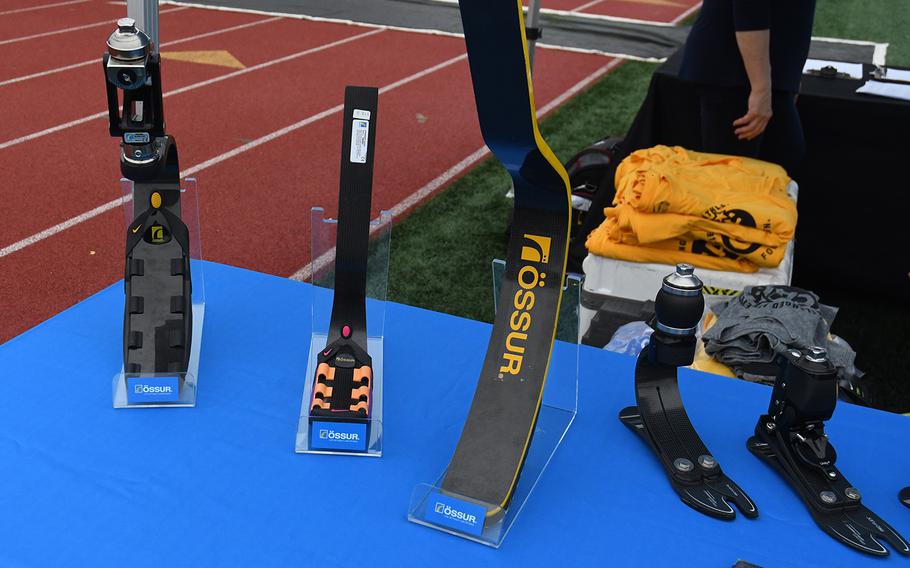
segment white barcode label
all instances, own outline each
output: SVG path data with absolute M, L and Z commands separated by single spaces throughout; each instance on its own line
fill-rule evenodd
M 353 112 L 353 118 L 356 119 L 370 120 L 371 116 L 371 112 L 367 110 L 355 109 Z
M 367 159 L 369 132 L 369 120 L 354 119 L 353 123 L 351 139 L 350 161 L 354 163 L 366 163 Z

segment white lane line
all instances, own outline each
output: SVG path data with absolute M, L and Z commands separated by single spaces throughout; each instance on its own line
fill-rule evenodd
M 0 11 L 0 16 L 21 13 L 45 9 L 62 6 L 87 2 L 89 0 L 70 0 L 66 1 L 24 8 L 14 9 L 4 11 Z
M 0 143 L 0 150 L 10 147 L 35 139 L 61 131 L 108 115 L 108 111 L 103 111 L 48 128 L 41 131 L 22 136 L 2 143 Z
M 0 250 L 0 258 L 8 255 L 32 245 L 101 214 L 119 206 L 124 202 L 124 198 L 121 197 L 53 226 L 10 245 Z
M 312 48 L 307 49 L 287 56 L 272 60 L 176 89 L 164 93 L 163 98 L 190 91 L 255 71 L 302 57 L 367 37 L 385 31 L 381 29 L 374 29 L 366 32 Z M 106 110 L 77 119 L 0 143 L 0 150 L 61 131 L 108 115 Z
M 25 36 L 18 37 L 0 41 L 0 46 L 20 42 L 46 37 L 103 26 L 109 26 L 117 21 L 115 18 L 103 21 L 46 32 Z M 181 11 L 189 9 L 189 7 L 179 7 L 161 11 L 159 15 Z
M 337 105 L 298 122 L 261 137 L 187 169 L 182 172 L 182 177 L 187 177 L 248 151 L 315 122 L 342 111 L 344 105 Z M 123 198 L 118 198 L 95 208 L 0 249 L 0 258 L 30 246 L 117 207 L 123 203 Z M 380 88 L 379 92 L 384 93 L 405 85 L 465 59 L 467 54 L 462 54 L 425 69 Z M 368 34 L 378 33 L 383 30 L 374 30 Z
M 179 44 L 195 40 L 252 27 L 282 19 L 281 17 L 271 17 L 268 18 L 213 31 L 161 43 L 162 48 Z M 9 79 L 0 81 L 0 87 L 49 75 L 74 69 L 85 66 L 99 64 L 101 59 L 97 57 L 85 61 Z
M 684 20 L 697 10 L 701 8 L 703 2 L 698 2 L 686 10 L 680 15 L 673 19 L 671 23 L 675 25 L 679 23 Z
M 419 189 L 394 205 L 390 210 L 392 221 L 431 195 L 491 153 L 486 146 L 482 146 Z M 538 110 L 537 117 L 541 118 L 570 98 L 584 89 L 619 64 L 621 60 L 613 60 L 587 76 Z M 314 263 L 308 264 L 295 271 L 289 278 L 298 281 L 308 281 L 311 277 L 314 270 L 318 272 L 334 260 L 336 247 L 332 247 L 317 258 Z M 370 231 L 371 235 L 385 225 L 381 224 L 371 225 Z
M 593 0 L 570 10 L 568 11 L 573 13 L 580 12 L 595 5 L 602 3 L 605 0 Z

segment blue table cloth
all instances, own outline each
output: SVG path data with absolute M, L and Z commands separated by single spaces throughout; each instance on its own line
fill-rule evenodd
M 819 531 L 794 493 L 768 468 L 746 451 L 745 441 L 770 399 L 768 388 L 683 370 L 680 384 L 693 423 L 729 475 L 751 495 L 761 511 L 758 520 L 719 521 L 696 513 L 676 498 L 651 452 L 616 419 L 619 409 L 633 402 L 633 358 L 582 347 L 578 417 L 501 549 L 496 550 L 407 522 L 408 497 L 416 483 L 435 481 L 452 453 L 471 399 L 491 326 L 397 304 L 388 304 L 385 355 L 384 455 L 381 459 L 294 454 L 294 443 L 309 341 L 311 286 L 208 262 L 206 320 L 196 409 L 112 409 L 111 381 L 121 358 L 122 285 L 114 285 L 0 347 L 0 566 L 467 566 L 668 565 L 731 566 L 738 558 L 765 566 L 895 565 L 906 560 L 895 555 L 883 561 L 854 552 Z M 895 497 L 900 487 L 910 484 L 910 422 L 902 417 L 840 403 L 827 428 L 840 454 L 838 466 L 863 493 L 865 502 L 906 536 L 910 534 L 910 513 Z

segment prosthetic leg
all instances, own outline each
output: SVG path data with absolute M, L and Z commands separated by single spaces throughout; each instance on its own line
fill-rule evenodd
M 345 92 L 344 116 L 334 284 L 335 290 L 326 348 L 319 353 L 310 411 L 310 422 L 319 421 L 362 422 L 368 430 L 372 407 L 373 382 L 372 359 L 367 350 L 366 289 L 372 185 L 378 100 L 377 88 L 348 86 Z
M 753 502 L 736 484 L 725 475 L 698 435 L 686 414 L 677 384 L 677 367 L 692 364 L 696 347 L 695 331 L 704 309 L 703 286 L 690 265 L 679 264 L 675 273 L 666 277 L 656 298 L 654 328 L 649 344 L 638 357 L 635 376 L 637 406 L 623 409 L 619 417 L 624 424 L 641 436 L 657 455 L 674 489 L 685 503 L 699 512 L 725 520 L 733 520 L 737 514 L 728 501 L 733 502 L 747 518 L 756 518 L 759 512 Z
M 860 492 L 847 481 L 835 466 L 837 455 L 824 430 L 824 422 L 832 416 L 837 400 L 837 378 L 834 366 L 828 361 L 826 350 L 813 346 L 806 353 L 799 350 L 788 351 L 781 356 L 781 370 L 774 387 L 768 413 L 760 417 L 753 436 L 746 442 L 749 450 L 780 473 L 796 491 L 821 529 L 837 540 L 860 551 L 877 556 L 885 556 L 889 553 L 879 540 L 887 541 L 901 554 L 910 556 L 910 546 L 893 528 L 862 504 Z
M 192 312 L 189 233 L 181 218 L 178 153 L 174 138 L 165 134 L 159 57 L 149 36 L 137 27 L 135 19 L 125 18 L 118 21 L 118 29 L 109 37 L 103 63 L 105 73 L 110 135 L 121 138 L 121 174 L 133 182 L 133 220 L 127 229 L 125 253 L 124 372 L 126 377 L 164 373 L 178 375 L 181 387 L 187 370 L 192 336 Z M 157 1 L 154 13 L 157 17 Z

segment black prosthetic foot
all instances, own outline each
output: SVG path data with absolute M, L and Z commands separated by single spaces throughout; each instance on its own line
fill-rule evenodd
M 648 345 L 639 356 L 636 367 L 635 380 L 637 406 L 627 407 L 620 412 L 620 420 L 642 438 L 657 455 L 672 486 L 684 503 L 704 514 L 725 520 L 732 520 L 737 516 L 731 502 L 748 518 L 757 518 L 758 511 L 754 503 L 739 486 L 724 474 L 720 466 L 699 437 L 685 411 L 677 383 L 677 367 L 691 364 L 695 350 L 695 330 L 704 309 L 701 283 L 690 265 L 678 265 L 676 273 L 665 278 L 655 304 L 656 317 L 652 326 L 655 330 Z
M 824 423 L 833 413 L 837 396 L 837 378 L 834 368 L 828 360 L 824 349 L 814 347 L 805 353 L 795 349 L 781 356 L 781 371 L 776 381 L 768 414 L 760 416 L 754 435 L 747 442 L 748 449 L 761 460 L 771 466 L 790 484 L 807 506 L 810 514 L 821 529 L 835 539 L 862 552 L 877 556 L 886 556 L 890 553 L 881 542 L 887 542 L 901 555 L 910 555 L 910 547 L 905 539 L 887 523 L 862 504 L 860 491 L 851 484 L 835 466 L 837 454 L 824 431 Z

